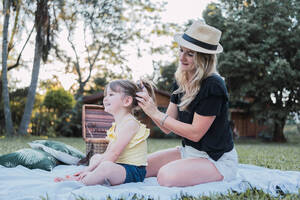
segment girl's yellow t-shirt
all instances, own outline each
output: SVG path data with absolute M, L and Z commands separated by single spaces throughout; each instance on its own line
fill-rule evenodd
M 117 160 L 116 163 L 128 164 L 138 166 L 147 166 L 147 143 L 146 139 L 149 137 L 150 131 L 145 125 L 138 121 L 139 125 L 140 125 L 139 129 L 128 145 L 125 148 Z M 116 124 L 114 123 L 113 123 L 111 128 L 107 131 L 107 135 L 106 139 L 110 140 L 108 141 L 110 142 L 114 142 L 117 138 L 115 131 Z

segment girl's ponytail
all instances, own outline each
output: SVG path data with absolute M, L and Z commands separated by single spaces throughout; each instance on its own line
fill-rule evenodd
M 143 85 L 139 84 L 139 83 L 137 84 L 141 91 L 143 90 L 142 85 L 146 88 L 147 91 L 150 97 L 151 97 L 155 104 L 157 104 L 156 100 L 155 91 L 156 87 L 152 82 L 147 79 L 142 79 L 140 80 L 142 84 Z

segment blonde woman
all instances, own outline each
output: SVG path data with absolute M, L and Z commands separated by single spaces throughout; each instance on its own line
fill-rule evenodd
M 237 154 L 234 147 L 233 140 L 228 118 L 228 93 L 223 79 L 217 72 L 216 68 L 217 60 L 216 54 L 221 53 L 223 49 L 219 42 L 221 35 L 221 31 L 200 21 L 195 21 L 184 34 L 179 34 L 175 35 L 174 39 L 179 45 L 179 66 L 175 74 L 176 81 L 166 113 L 160 112 L 145 90 L 136 94 L 139 105 L 144 111 L 157 125 L 164 133 L 168 134 L 172 132 L 182 137 L 182 146 L 176 148 L 159 151 L 148 156 L 147 177 L 151 177 L 156 176 L 159 184 L 163 186 L 190 186 L 203 183 L 218 181 L 227 181 L 235 178 L 237 169 L 238 161 Z

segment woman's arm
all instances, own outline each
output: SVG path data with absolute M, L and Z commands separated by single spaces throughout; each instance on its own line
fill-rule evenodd
M 171 117 L 167 117 L 164 122 L 164 127 L 168 129 L 178 135 L 188 139 L 192 141 L 197 142 L 203 137 L 210 127 L 213 122 L 215 118 L 215 116 L 203 116 L 196 113 L 195 112 L 192 124 L 185 123 L 175 119 Z M 153 115 L 153 119 L 159 120 L 163 120 L 164 118 L 164 114 L 162 113 L 155 113 L 157 114 Z
M 175 119 L 177 119 L 178 113 L 177 109 L 177 105 L 171 102 L 170 103 L 168 106 L 166 113 L 169 117 L 171 117 Z M 161 121 L 160 121 L 156 119 L 152 119 L 153 121 L 164 133 L 168 134 L 172 131 L 168 129 L 166 127 L 161 125 Z
M 178 135 L 186 138 L 192 141 L 196 142 L 200 140 L 204 135 L 207 131 L 213 122 L 216 116 L 202 116 L 196 113 L 195 112 L 192 124 L 188 124 L 177 120 L 177 114 L 178 116 L 176 104 L 170 103 L 168 109 L 171 105 L 170 111 L 174 112 L 176 106 L 176 117 L 169 115 L 171 116 L 166 117 L 166 114 L 159 111 L 154 103 L 145 90 L 143 92 L 139 92 L 136 97 L 139 102 L 138 104 L 149 117 L 157 124 L 158 124 L 166 130 L 171 131 Z M 163 121 L 163 127 L 161 124 Z

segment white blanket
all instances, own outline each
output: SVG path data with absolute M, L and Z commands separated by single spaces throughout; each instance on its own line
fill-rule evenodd
M 50 172 L 36 169 L 31 170 L 21 166 L 14 168 L 7 168 L 0 166 L 0 200 L 40 200 L 43 198 L 49 200 L 74 200 L 79 197 L 83 197 L 87 199 L 105 199 L 109 196 L 113 199 L 117 199 L 122 197 L 128 200 L 136 194 L 138 198 L 139 196 L 150 197 L 154 199 L 167 200 L 185 195 L 197 197 L 203 195 L 218 194 L 225 194 L 230 191 L 243 192 L 250 188 L 262 189 L 266 193 L 277 196 L 279 191 L 286 193 L 297 193 L 300 188 L 300 171 L 283 171 L 259 167 L 252 165 L 240 164 L 239 167 L 237 179 L 230 182 L 214 182 L 188 187 L 171 187 L 171 188 L 159 186 L 156 178 L 146 178 L 143 183 L 130 183 L 117 186 L 85 186 L 75 181 L 55 183 L 53 179 L 58 176 L 62 176 L 73 173 L 82 168 L 82 166 L 62 165 L 56 167 Z

